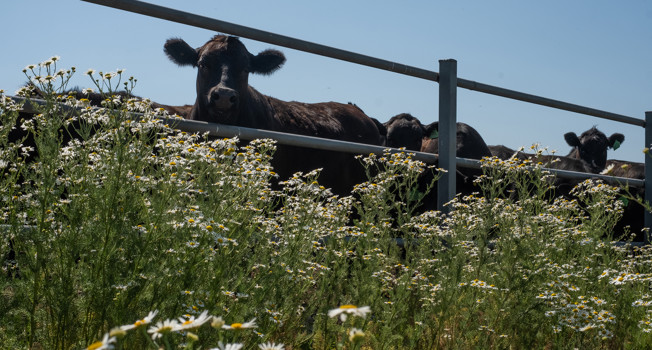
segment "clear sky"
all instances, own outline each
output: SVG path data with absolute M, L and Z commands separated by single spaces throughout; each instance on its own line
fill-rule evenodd
M 327 1 L 195 0 L 191 1 L 151 0 L 156 4 L 438 72 L 438 60 L 451 58 L 458 60 L 458 77 L 643 119 L 646 110 L 652 110 L 652 0 L 607 1 L 603 0 L 491 1 L 441 1 L 331 0 Z M 0 61 L 0 87 L 11 94 L 27 80 L 21 70 L 29 64 L 41 62 L 54 55 L 61 56 L 60 68 L 76 67 L 78 71 L 72 85 L 90 88 L 91 82 L 83 73 L 90 68 L 105 71 L 126 70 L 125 74 L 139 79 L 134 93 L 161 103 L 177 105 L 194 103 L 196 73 L 192 67 L 180 68 L 168 60 L 162 49 L 166 39 L 179 36 L 196 48 L 206 42 L 214 32 L 75 0 L 1 0 L 0 27 L 2 34 Z M 249 82 L 261 92 L 281 99 L 308 102 L 334 101 L 356 103 L 369 115 L 383 121 L 399 113 L 410 112 L 426 124 L 437 120 L 438 86 L 434 83 L 276 46 L 287 55 L 286 65 L 271 76 L 251 76 Z M 562 136 L 570 130 L 579 134 L 595 125 L 609 136 L 616 131 L 625 134 L 626 140 L 618 150 L 609 152 L 609 158 L 643 161 L 643 128 L 459 89 L 458 94 L 458 120 L 474 126 L 489 144 L 501 144 L 516 148 L 537 142 L 564 155 L 570 151 Z M 249 50 L 255 54 L 273 45 L 242 39 Z

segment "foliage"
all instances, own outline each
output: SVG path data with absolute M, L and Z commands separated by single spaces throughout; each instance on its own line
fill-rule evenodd
M 351 196 L 339 197 L 319 185 L 319 171 L 296 175 L 279 183 L 270 163 L 276 146 L 268 139 L 248 143 L 182 132 L 161 121 L 166 112 L 151 109 L 147 100 L 123 98 L 116 94 L 123 72 L 89 74 L 106 99 L 102 108 L 92 108 L 87 101 L 61 95 L 73 70 L 56 72 L 57 58 L 26 68 L 26 74 L 46 96 L 39 114 L 29 118 L 9 99 L 3 96 L 0 106 L 2 233 L 0 256 L 4 257 L 0 282 L 0 343 L 7 348 L 210 348 L 312 349 L 561 348 L 640 348 L 651 342 L 650 249 L 611 244 L 612 227 L 623 212 L 614 187 L 590 181 L 580 183 L 569 198 L 550 198 L 550 176 L 535 164 L 486 159 L 484 176 L 478 180 L 478 194 L 453 200 L 450 214 L 418 211 L 412 190 L 422 171 L 432 171 L 406 153 L 364 157 L 363 163 L 370 168 L 368 181 L 357 186 Z M 131 77 L 124 86 L 129 93 L 136 84 Z M 18 93 L 29 98 L 32 89 L 26 87 Z

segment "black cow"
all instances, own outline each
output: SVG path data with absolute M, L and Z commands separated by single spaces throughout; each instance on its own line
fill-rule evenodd
M 457 123 L 456 143 L 457 157 L 481 160 L 480 159 L 491 156 L 491 152 L 482 137 L 474 128 L 467 124 L 463 123 Z M 421 151 L 438 154 L 438 150 L 439 146 L 438 141 L 438 122 L 427 125 L 425 130 L 427 137 L 424 138 Z
M 438 122 L 434 122 L 425 126 L 415 117 L 407 113 L 402 113 L 391 118 L 388 122 L 384 123 L 387 130 L 387 140 L 386 145 L 390 147 L 404 147 L 409 150 L 438 154 Z M 462 158 L 477 159 L 481 159 L 486 156 L 491 156 L 491 152 L 481 136 L 474 128 L 464 123 L 457 123 L 456 144 L 456 155 Z
M 641 230 L 644 226 L 644 216 L 645 208 L 637 202 L 621 197 L 624 204 L 624 209 L 623 216 L 614 229 L 616 233 L 621 233 L 625 232 L 627 226 L 631 233 L 635 234 L 634 241 L 644 241 L 644 236 Z M 644 163 L 633 162 L 618 160 L 607 160 L 605 169 L 602 173 L 607 175 L 645 180 L 645 167 Z M 641 187 L 630 187 L 628 195 L 632 195 L 636 197 L 644 198 L 645 190 Z
M 491 155 L 500 159 L 505 160 L 512 158 L 523 160 L 527 159 L 529 157 L 526 153 L 512 149 L 503 145 L 489 145 L 488 148 L 490 149 Z
M 119 91 L 115 91 L 110 94 L 95 92 L 90 92 L 86 93 L 78 87 L 67 90 L 58 94 L 60 96 L 72 96 L 78 100 L 87 99 L 90 106 L 95 107 L 102 107 L 102 102 L 109 98 L 118 97 L 123 101 L 133 98 L 141 100 L 142 98 L 131 94 L 123 90 Z M 8 136 L 8 140 L 15 143 L 21 141 L 24 146 L 36 149 L 36 144 L 33 135 L 25 130 L 20 125 L 23 120 L 29 120 L 33 118 L 33 113 L 20 111 L 15 126 L 11 130 Z M 188 116 L 192 108 L 191 104 L 178 106 L 166 105 L 155 102 L 151 102 L 152 109 L 164 108 L 170 115 L 178 115 L 184 118 Z M 66 131 L 62 129 L 58 130 L 62 145 L 67 145 L 69 141 L 79 137 L 75 130 L 79 128 L 79 121 L 74 121 L 72 126 L 68 127 Z M 46 99 L 46 94 L 33 84 L 29 83 L 24 87 L 32 91 L 31 99 Z M 25 159 L 25 163 L 31 163 L 36 155 L 36 152 L 32 152 Z
M 386 145 L 394 148 L 403 147 L 409 150 L 438 154 L 438 121 L 424 126 L 416 117 L 406 113 L 393 116 L 388 122 L 384 123 L 387 130 L 387 140 Z M 491 154 L 486 144 L 479 133 L 472 127 L 464 123 L 457 123 L 456 144 L 456 155 L 459 157 L 479 160 Z M 482 173 L 481 170 L 464 168 L 458 168 L 456 179 L 456 191 L 464 196 L 478 190 L 473 183 L 473 179 Z M 435 209 L 437 193 L 434 189 L 423 200 L 425 209 Z M 419 182 L 419 190 L 424 192 L 426 184 L 431 182 L 433 174 L 425 171 Z
M 85 99 L 89 100 L 89 105 L 95 107 L 101 107 L 103 101 L 112 96 L 120 97 L 124 101 L 133 98 L 143 100 L 143 97 L 135 96 L 123 90 L 115 91 L 110 94 L 106 93 L 101 93 L 93 91 L 91 92 L 84 92 L 78 86 L 58 94 L 64 96 L 73 96 L 78 100 Z M 157 109 L 162 108 L 167 111 L 171 115 L 177 115 L 187 119 L 192 109 L 192 105 L 185 105 L 175 106 L 162 104 L 152 101 L 151 104 L 152 109 Z M 31 98 L 44 99 L 46 95 L 41 91 L 37 87 L 33 86 L 35 95 Z
M 408 150 L 415 151 L 421 151 L 422 144 L 425 138 L 428 138 L 431 131 L 427 128 L 430 127 L 424 125 L 415 117 L 408 113 L 403 113 L 392 117 L 390 120 L 384 123 L 386 130 L 386 141 L 385 145 L 389 147 L 398 148 L 404 147 Z
M 519 152 L 502 145 L 490 146 L 489 147 L 493 155 L 501 159 L 508 159 L 512 157 L 522 160 L 531 159 L 537 162 L 541 162 L 544 167 L 553 169 L 589 173 L 593 172 L 593 168 L 583 160 L 566 157 L 546 155 L 542 155 L 535 158 L 535 155 Z M 644 225 L 644 208 L 637 202 L 623 196 L 619 199 L 624 202 L 624 208 L 623 217 L 619 220 L 614 229 L 615 237 L 625 232 L 635 233 L 634 240 L 639 242 L 644 240 L 644 235 L 640 232 Z M 645 179 L 644 163 L 640 163 L 617 160 L 606 160 L 606 167 L 602 174 L 613 176 L 637 179 Z M 557 177 L 555 182 L 556 188 L 556 195 L 560 195 L 571 199 L 570 190 L 582 180 Z M 628 195 L 644 198 L 644 189 L 640 187 L 630 187 Z
M 7 143 L 19 144 L 26 148 L 30 148 L 33 150 L 22 157 L 25 164 L 31 164 L 36 160 L 38 153 L 37 144 L 33 133 L 27 131 L 21 127 L 22 121 L 30 120 L 34 117 L 34 113 L 30 112 L 20 111 L 13 128 L 8 132 L 7 139 Z M 87 99 L 90 106 L 95 107 L 102 107 L 102 102 L 106 99 L 113 96 L 118 96 L 124 101 L 131 98 L 143 99 L 124 91 L 115 91 L 111 95 L 95 92 L 85 93 L 79 88 L 73 88 L 57 94 L 63 96 L 73 96 L 78 100 Z M 63 127 L 56 131 L 55 135 L 62 146 L 68 145 L 71 140 L 82 138 L 76 131 L 81 126 L 78 120 L 65 129 Z M 159 108 L 163 108 L 171 115 L 175 114 L 185 118 L 193 107 L 191 105 L 175 106 L 160 104 L 152 101 L 151 105 L 153 109 Z M 10 266 L 14 266 L 14 261 L 16 257 L 16 253 L 13 248 L 13 241 L 10 241 L 9 250 L 3 260 L 3 264 Z M 29 83 L 25 86 L 32 91 L 31 99 L 46 99 L 46 94 L 33 84 Z M 9 276 L 18 276 L 20 272 L 10 267 L 8 270 Z M 17 184 L 22 184 L 25 179 L 21 176 L 16 181 Z
M 237 37 L 216 35 L 201 47 L 194 49 L 181 39 L 170 39 L 165 43 L 164 51 L 172 61 L 181 66 L 198 67 L 196 86 L 197 96 L 189 119 L 334 139 L 377 145 L 382 145 L 382 137 L 375 122 L 355 105 L 330 102 L 313 104 L 283 101 L 260 93 L 248 84 L 249 73 L 268 75 L 280 68 L 285 63 L 285 56 L 277 50 L 268 49 L 256 55 L 251 54 Z M 348 194 L 354 185 L 365 180 L 364 169 L 352 156 L 334 152 L 283 146 L 279 146 L 271 164 L 283 179 L 298 171 L 307 171 L 317 168 L 324 168 L 319 181 L 324 185 L 332 188 L 335 193 Z
M 582 133 L 579 138 L 574 132 L 569 132 L 564 135 L 565 140 L 569 146 L 573 147 L 567 157 L 581 159 L 587 162 L 591 168 L 592 172 L 597 173 L 601 172 L 605 168 L 607 157 L 607 152 L 608 148 L 617 149 L 624 141 L 624 135 L 619 133 L 612 134 L 609 138 L 595 127 L 592 128 Z
M 546 168 L 552 169 L 586 173 L 593 173 L 592 169 L 587 162 L 583 160 L 569 157 L 552 155 L 542 155 L 530 154 L 512 149 L 503 145 L 490 145 L 489 148 L 493 156 L 505 160 L 512 158 L 522 161 L 529 160 Z M 560 176 L 556 176 L 554 185 L 555 187 L 554 196 L 562 196 L 570 199 L 570 191 L 583 180 L 564 178 Z
M 505 160 L 512 158 L 523 160 L 531 159 L 534 162 L 539 163 L 544 167 L 553 169 L 587 173 L 591 173 L 591 167 L 585 160 L 568 157 L 552 155 L 542 155 L 530 154 L 512 149 L 503 145 L 490 145 L 489 148 L 492 156 Z

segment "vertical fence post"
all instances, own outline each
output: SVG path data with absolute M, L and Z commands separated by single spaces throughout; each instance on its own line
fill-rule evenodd
M 440 68 L 439 77 L 439 156 L 439 167 L 448 170 L 440 178 L 437 184 L 438 188 L 437 209 L 446 213 L 449 209 L 443 205 L 452 200 L 456 192 L 456 133 L 457 129 L 456 122 L 457 90 L 457 61 L 452 59 L 439 61 Z
M 652 204 L 652 153 L 645 153 L 645 172 L 644 199 L 647 204 Z M 649 150 L 652 148 L 652 111 L 645 112 L 645 148 Z M 645 235 L 645 242 L 650 244 L 651 238 L 649 230 L 652 226 L 652 214 L 646 210 L 644 216 L 644 223 L 648 231 Z

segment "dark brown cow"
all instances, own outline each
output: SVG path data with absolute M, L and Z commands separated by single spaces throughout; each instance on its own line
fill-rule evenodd
M 520 160 L 530 160 L 546 168 L 586 173 L 592 173 L 592 168 L 583 160 L 563 156 L 549 155 L 540 155 L 530 154 L 512 149 L 503 145 L 490 145 L 489 148 L 493 156 L 505 160 L 512 158 Z M 569 179 L 558 176 L 555 179 L 555 192 L 550 194 L 557 196 L 563 196 L 570 199 L 570 191 L 578 184 L 583 181 L 576 179 Z
M 490 149 L 492 156 L 505 160 L 511 158 L 522 160 L 530 159 L 542 165 L 547 168 L 587 173 L 591 173 L 591 168 L 588 163 L 581 159 L 571 158 L 567 156 L 545 155 L 540 155 L 530 154 L 512 149 L 503 145 L 491 145 L 487 147 Z
M 474 128 L 467 124 L 458 122 L 456 134 L 456 157 L 480 160 L 483 158 L 491 156 L 491 152 L 482 137 Z M 473 180 L 483 174 L 482 170 L 469 168 L 458 168 L 456 179 L 456 192 L 464 195 L 468 195 L 479 190 Z M 434 122 L 426 126 L 425 133 L 426 136 L 423 140 L 421 151 L 430 153 L 439 154 L 438 122 Z
M 57 94 L 63 96 L 73 96 L 78 100 L 87 99 L 91 107 L 102 107 L 102 102 L 108 98 L 115 96 L 119 97 L 124 101 L 132 98 L 143 99 L 140 97 L 134 96 L 125 91 L 116 91 L 110 94 L 92 92 L 84 93 L 81 88 L 76 87 Z M 24 146 L 36 149 L 36 145 L 33 134 L 29 133 L 20 126 L 23 120 L 30 120 L 35 114 L 26 112 L 19 112 L 19 117 L 17 118 L 16 125 L 9 133 L 8 138 L 11 142 L 21 142 Z M 171 115 L 175 114 L 185 118 L 188 116 L 192 108 L 192 105 L 175 106 L 160 104 L 152 101 L 150 106 L 154 109 L 163 108 Z M 59 130 L 62 145 L 67 145 L 69 141 L 79 137 L 75 130 L 79 129 L 79 122 L 77 121 L 65 131 L 63 129 Z M 24 87 L 29 87 L 33 93 L 31 99 L 46 99 L 46 94 L 37 87 L 30 83 Z M 36 152 L 31 152 L 29 156 L 24 160 L 27 163 L 31 163 L 36 155 Z
M 387 140 L 386 145 L 392 147 L 404 147 L 409 150 L 438 154 L 438 122 L 434 122 L 425 126 L 415 117 L 407 113 L 402 113 L 391 118 L 388 122 L 384 123 L 387 130 Z M 491 152 L 481 136 L 474 128 L 464 123 L 457 123 L 456 145 L 457 151 L 456 155 L 462 158 L 477 159 L 481 159 L 486 156 L 491 156 Z
M 76 87 L 57 94 L 63 96 L 73 96 L 78 100 L 85 99 L 89 100 L 90 106 L 97 107 L 102 107 L 102 102 L 112 96 L 120 97 L 124 101 L 133 98 L 143 100 L 143 97 L 135 96 L 123 90 L 115 91 L 110 94 L 106 93 L 101 93 L 93 91 L 89 92 L 84 92 L 80 87 Z M 167 111 L 170 115 L 177 115 L 186 119 L 188 118 L 193 106 L 191 105 L 185 105 L 175 106 L 162 104 L 152 101 L 151 104 L 152 109 L 157 109 L 162 108 Z M 46 97 L 44 92 L 37 87 L 30 83 L 27 83 L 26 87 L 30 86 L 35 95 L 31 98 L 39 99 L 43 99 Z
M 505 160 L 512 158 L 523 160 L 527 159 L 529 157 L 526 153 L 512 149 L 503 145 L 489 145 L 488 148 L 490 149 L 491 155 L 500 159 Z
M 644 225 L 644 215 L 645 209 L 636 201 L 621 197 L 624 205 L 623 218 L 616 224 L 615 230 L 616 234 L 626 232 L 626 226 L 630 232 L 635 234 L 634 241 L 644 241 L 644 234 L 640 232 Z M 605 169 L 602 173 L 607 175 L 645 180 L 645 167 L 644 163 L 633 162 L 618 160 L 607 160 Z M 640 187 L 630 187 L 626 195 L 631 195 L 643 198 L 645 193 L 644 188 Z
M 554 169 L 588 173 L 593 172 L 593 168 L 588 164 L 582 160 L 573 158 L 547 155 L 542 155 L 536 158 L 533 155 L 511 149 L 502 145 L 490 146 L 489 147 L 493 155 L 501 159 L 508 159 L 512 157 L 522 160 L 532 158 L 534 161 L 541 162 L 544 167 Z M 634 241 L 640 242 L 644 240 L 644 235 L 640 232 L 644 225 L 644 208 L 637 202 L 623 196 L 619 199 L 622 200 L 624 205 L 624 210 L 623 215 L 614 228 L 614 239 L 626 232 L 630 232 L 634 234 Z M 640 163 L 617 160 L 607 160 L 605 169 L 602 174 L 613 176 L 637 179 L 645 179 L 644 163 Z M 570 190 L 582 180 L 568 179 L 557 177 L 555 182 L 556 188 L 556 195 L 561 195 L 570 198 Z M 644 198 L 644 189 L 639 187 L 630 187 L 627 194 Z
M 480 159 L 491 156 L 491 152 L 480 134 L 472 127 L 464 123 L 457 123 L 456 145 L 457 149 L 457 157 L 473 159 Z M 438 121 L 426 126 L 426 136 L 422 145 L 422 152 L 437 153 L 438 155 Z
M 171 60 L 181 66 L 192 66 L 198 68 L 196 85 L 197 97 L 189 119 L 334 139 L 377 145 L 382 145 L 382 138 L 374 121 L 355 105 L 330 102 L 313 104 L 283 101 L 260 93 L 248 84 L 249 73 L 268 75 L 280 68 L 286 60 L 280 51 L 268 49 L 253 56 L 237 37 L 217 35 L 196 50 L 181 39 L 169 39 L 165 44 L 164 50 Z M 334 152 L 279 146 L 272 163 L 283 180 L 297 171 L 307 171 L 317 168 L 324 168 L 320 178 L 322 184 L 333 189 L 335 193 L 348 194 L 354 184 L 365 180 L 364 172 L 358 161 L 351 156 Z
M 387 130 L 387 140 L 386 145 L 394 148 L 404 147 L 409 150 L 438 154 L 438 121 L 424 126 L 416 117 L 406 113 L 402 113 L 391 118 L 388 122 L 384 123 Z M 491 156 L 489 149 L 479 133 L 466 123 L 457 123 L 456 146 L 456 153 L 458 157 L 481 160 L 484 156 Z M 479 169 L 458 168 L 456 179 L 456 191 L 464 196 L 478 190 L 471 180 L 482 173 Z M 436 190 L 431 190 L 423 200 L 425 209 L 435 209 L 437 195 Z M 419 182 L 419 191 L 425 191 L 426 184 L 431 182 L 433 174 L 425 171 Z
M 427 127 L 422 124 L 417 118 L 407 113 L 402 113 L 391 118 L 384 125 L 387 131 L 385 145 L 389 147 L 398 148 L 405 147 L 406 150 L 417 151 L 421 151 L 422 144 L 428 133 Z
M 29 120 L 34 117 L 34 113 L 20 111 L 15 126 L 11 129 L 7 137 L 8 143 L 20 144 L 24 147 L 33 149 L 21 160 L 26 164 L 31 164 L 36 161 L 38 154 L 37 144 L 33 133 L 22 128 L 21 125 L 24 120 Z M 111 96 L 95 92 L 85 93 L 79 88 L 74 88 L 57 94 L 63 96 L 74 96 L 77 100 L 88 99 L 91 106 L 96 107 L 101 107 L 104 100 Z M 79 129 L 79 121 L 75 121 L 71 127 L 63 128 L 59 129 L 56 134 L 59 140 L 61 146 L 68 145 L 71 140 L 81 138 L 79 134 L 75 131 Z M 15 267 L 16 252 L 14 250 L 14 242 L 10 239 L 8 252 L 2 259 L 2 263 L 8 267 L 7 271 L 9 277 L 20 277 L 20 272 Z M 170 114 L 176 114 L 182 117 L 187 116 L 192 108 L 190 105 L 180 106 L 171 106 L 152 102 L 152 108 L 163 108 Z M 33 92 L 32 99 L 42 99 L 46 98 L 46 94 L 37 87 L 30 83 L 26 85 Z M 117 91 L 111 95 L 118 96 L 124 100 L 131 98 L 141 98 L 132 95 L 124 91 Z M 22 184 L 25 179 L 21 176 L 15 183 Z
M 645 179 L 645 165 L 646 164 L 642 163 L 610 159 L 606 161 L 606 165 L 605 170 L 601 173 L 612 176 L 631 178 L 638 179 Z
M 579 138 L 574 132 L 569 132 L 564 135 L 567 144 L 573 148 L 567 156 L 572 158 L 581 159 L 587 162 L 591 168 L 592 172 L 597 173 L 601 172 L 605 167 L 607 156 L 607 152 L 608 148 L 617 149 L 624 141 L 624 135 L 619 133 L 612 134 L 609 138 L 595 127 L 592 128 L 582 133 Z

